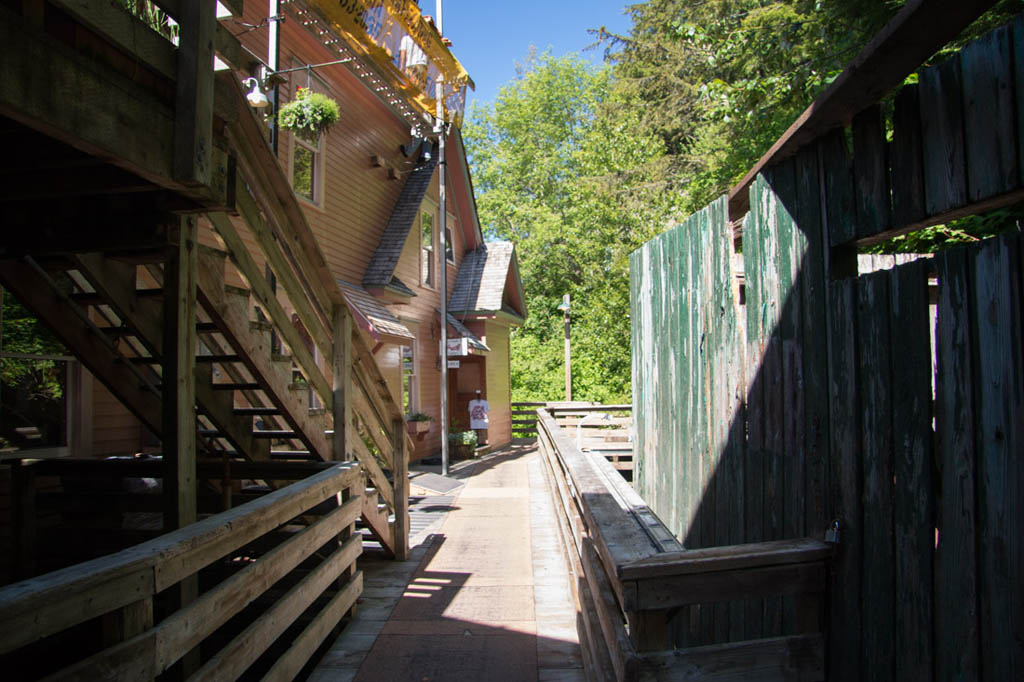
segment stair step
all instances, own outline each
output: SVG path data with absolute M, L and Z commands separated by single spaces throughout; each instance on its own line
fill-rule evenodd
M 243 408 L 234 408 L 234 414 L 239 415 L 249 416 L 272 415 L 276 415 L 280 414 L 280 410 L 275 407 L 247 407 Z
M 309 461 L 319 461 L 318 457 L 308 451 L 270 451 L 270 458 L 280 460 L 289 459 Z
M 211 322 L 197 322 L 196 327 L 197 333 L 215 333 L 219 331 L 219 329 L 215 323 Z
M 240 362 L 241 360 L 240 356 L 233 354 L 211 354 L 207 355 L 200 355 L 196 356 L 196 362 L 221 363 L 231 363 Z
M 103 334 L 112 338 L 120 338 L 135 337 L 138 335 L 129 328 L 116 326 L 109 326 L 107 327 L 98 327 Z
M 198 433 L 201 436 L 209 438 L 219 438 L 224 436 L 223 432 L 218 429 L 214 428 L 215 429 L 200 429 Z
M 257 430 L 253 432 L 253 438 L 289 439 L 297 438 L 298 434 L 294 431 L 288 430 Z
M 261 390 L 260 384 L 256 383 L 214 383 L 211 387 L 215 390 Z
M 91 306 L 104 305 L 108 303 L 98 292 L 78 292 L 70 295 L 71 299 L 83 306 Z M 135 296 L 142 298 L 157 298 L 163 296 L 163 290 L 159 288 L 136 289 Z

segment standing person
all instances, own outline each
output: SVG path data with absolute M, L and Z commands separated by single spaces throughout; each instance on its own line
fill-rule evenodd
M 470 424 L 470 428 L 477 432 L 478 440 L 478 444 L 482 445 L 487 443 L 487 434 L 489 423 L 488 417 L 489 413 L 489 404 L 487 400 L 482 398 L 480 389 L 476 391 L 476 399 L 469 401 Z
M 406 73 L 412 82 L 422 89 L 426 88 L 427 60 L 424 52 L 411 36 L 407 34 L 400 40 L 399 59 L 399 68 Z

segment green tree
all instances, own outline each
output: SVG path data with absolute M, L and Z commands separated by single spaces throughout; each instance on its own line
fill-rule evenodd
M 481 220 L 488 237 L 516 241 L 531 318 L 512 338 L 512 383 L 514 399 L 559 399 L 563 394 L 562 314 L 556 308 L 566 292 L 572 297 L 574 398 L 605 401 L 630 399 L 630 368 L 628 301 L 628 253 L 651 237 L 675 206 L 672 195 L 664 193 L 663 145 L 655 136 L 637 134 L 638 115 L 614 106 L 609 68 L 597 68 L 575 55 L 560 58 L 533 55 L 515 80 L 502 89 L 494 102 L 470 110 L 464 133 L 472 166 Z

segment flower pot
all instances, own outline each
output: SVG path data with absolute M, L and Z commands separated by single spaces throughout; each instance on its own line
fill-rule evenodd
M 430 421 L 409 421 L 407 424 L 407 432 L 411 435 L 416 435 L 426 433 L 430 428 Z

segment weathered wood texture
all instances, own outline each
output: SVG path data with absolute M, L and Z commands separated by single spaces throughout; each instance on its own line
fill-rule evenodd
M 1015 67 L 1024 52 L 1024 18 L 973 43 L 944 64 L 922 71 L 917 85 L 906 88 L 895 99 L 890 145 L 880 109 L 871 106 L 853 117 L 851 137 L 837 129 L 808 142 L 794 157 L 764 168 L 752 183 L 743 241 L 743 306 L 708 298 L 731 289 L 733 275 L 720 267 L 719 251 L 727 246 L 726 220 L 715 216 L 721 199 L 631 255 L 637 489 L 689 549 L 823 535 L 835 519 L 840 524 L 826 610 L 816 615 L 794 599 L 749 600 L 740 608 L 698 605 L 673 632 L 677 646 L 712 645 L 738 629 L 748 637 L 793 635 L 807 617 L 827 617 L 828 679 L 1007 679 L 1020 669 L 1024 620 L 1024 560 L 1018 535 L 1024 516 L 1019 493 L 1024 483 L 1019 457 L 1022 436 L 1021 241 L 1017 231 L 930 258 L 856 257 L 851 245 L 1006 202 L 1020 192 L 1021 160 L 1016 126 L 1021 117 Z M 734 367 L 743 367 L 738 399 L 715 388 Z M 731 317 L 736 330 L 714 320 L 715 313 Z M 646 599 L 668 599 L 670 591 Z
M 816 642 L 812 648 L 793 647 L 778 639 L 747 640 L 741 629 L 724 633 L 728 643 L 713 649 L 699 648 L 674 653 L 670 633 L 674 611 L 706 601 L 733 601 L 765 596 L 798 595 L 816 611 L 821 608 L 831 548 L 823 542 L 809 539 L 733 545 L 702 550 L 686 550 L 607 459 L 582 451 L 574 445 L 573 428 L 560 426 L 559 421 L 578 421 L 587 414 L 614 414 L 624 406 L 576 406 L 538 409 L 538 441 L 551 487 L 558 525 L 573 573 L 578 576 L 572 589 L 581 613 L 578 631 L 586 649 L 585 662 L 590 677 L 616 680 L 689 679 L 687 671 L 707 672 L 725 665 L 731 675 L 749 664 L 752 670 L 777 670 L 783 679 L 823 680 L 822 634 L 816 621 L 801 636 Z M 718 621 L 733 614 L 725 607 L 713 613 Z M 667 669 L 669 662 L 675 662 L 675 670 Z
M 361 574 L 351 571 L 361 550 L 359 535 L 339 543 L 337 536 L 357 518 L 361 509 L 361 477 L 357 464 L 339 464 L 254 501 L 127 550 L 0 589 L 1 651 L 6 654 L 109 613 L 105 648 L 86 657 L 67 661 L 67 654 L 55 650 L 52 660 L 33 663 L 37 671 L 64 679 L 153 679 L 205 640 L 201 676 L 214 673 L 217 679 L 236 679 L 270 648 L 279 651 L 278 666 L 300 667 L 361 593 Z M 162 592 L 203 570 L 223 579 L 203 582 L 210 586 L 190 604 L 168 611 Z M 243 630 L 225 624 L 283 584 L 294 585 L 289 592 Z M 282 636 L 314 601 L 333 596 L 304 629 Z M 162 603 L 163 618 L 153 625 L 153 602 Z M 305 527 L 288 526 L 301 515 L 308 521 Z M 107 462 L 83 462 L 85 468 L 98 469 Z M 338 593 L 333 592 L 339 578 L 348 576 Z M 339 506 L 335 500 L 341 494 L 348 500 Z

